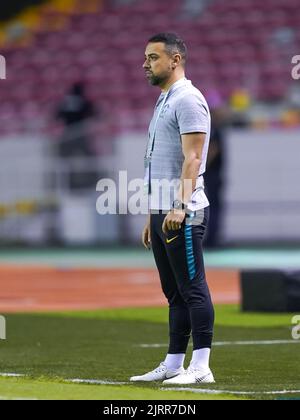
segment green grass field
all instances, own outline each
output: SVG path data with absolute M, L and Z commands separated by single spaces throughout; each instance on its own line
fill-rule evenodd
M 7 340 L 0 342 L 0 399 L 16 399 L 20 398 L 41 399 L 120 399 L 145 400 L 158 399 L 162 400 L 175 399 L 255 399 L 300 398 L 300 367 L 299 360 L 300 340 L 291 340 L 292 314 L 242 314 L 237 307 L 232 305 L 218 305 L 216 309 L 215 345 L 212 354 L 211 365 L 217 384 L 185 386 L 186 390 L 164 390 L 160 383 L 140 384 L 130 384 L 127 379 L 132 375 L 142 373 L 155 367 L 163 360 L 167 347 L 167 308 L 157 308 L 106 310 L 91 312 L 46 313 L 34 314 L 11 314 L 6 316 L 7 324 Z M 72 383 L 72 379 L 107 381 L 101 384 Z M 4 377 L 5 372 L 26 375 L 22 377 Z M 186 357 L 189 362 L 192 348 Z

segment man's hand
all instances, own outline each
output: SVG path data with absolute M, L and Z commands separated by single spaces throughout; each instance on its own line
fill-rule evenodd
M 164 220 L 162 227 L 162 230 L 165 235 L 167 235 L 168 231 L 173 230 L 179 230 L 184 220 L 186 215 L 184 210 L 179 210 L 175 209 L 177 210 L 171 210 L 167 215 Z
M 150 222 L 150 218 L 149 216 L 146 224 L 143 230 L 142 237 L 142 242 L 145 248 L 149 250 L 150 250 L 151 246 L 151 239 Z

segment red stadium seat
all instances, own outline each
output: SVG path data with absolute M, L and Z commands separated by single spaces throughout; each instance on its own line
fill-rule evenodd
M 12 49 L 7 51 L 9 66 L 8 78 L 4 84 L 0 83 L 0 96 L 6 100 L 0 103 L 0 133 L 23 129 L 22 122 L 33 118 L 46 120 L 72 82 L 82 79 L 86 82 L 88 94 L 98 107 L 110 110 L 115 109 L 117 117 L 114 123 L 108 122 L 103 131 L 111 129 L 115 132 L 130 129 L 146 129 L 151 109 L 158 92 L 150 88 L 145 79 L 142 67 L 146 40 L 157 31 L 177 31 L 185 38 L 189 48 L 187 74 L 200 89 L 218 88 L 225 97 L 250 78 L 253 90 L 261 100 L 276 100 L 283 98 L 289 86 L 289 80 L 285 76 L 290 73 L 290 51 L 294 51 L 300 42 L 300 15 L 299 0 L 229 0 L 217 0 L 210 2 L 202 14 L 196 17 L 182 16 L 182 1 L 140 0 L 118 7 L 111 2 L 104 2 L 103 9 L 95 14 L 83 14 L 71 16 L 68 24 L 59 31 L 47 30 L 36 35 L 32 46 L 25 49 Z M 294 32 L 294 44 L 283 46 L 276 43 L 276 31 L 288 26 Z M 139 116 L 132 119 L 132 111 Z

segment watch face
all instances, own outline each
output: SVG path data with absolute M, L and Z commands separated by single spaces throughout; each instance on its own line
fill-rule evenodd
M 173 208 L 176 209 L 182 209 L 182 204 L 179 200 L 175 200 L 173 203 Z

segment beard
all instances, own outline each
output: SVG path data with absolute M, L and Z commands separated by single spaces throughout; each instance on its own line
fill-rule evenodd
M 159 76 L 151 74 L 151 76 L 147 79 L 149 79 L 149 83 L 154 86 L 158 86 L 159 85 L 164 84 L 164 82 L 168 79 L 169 75 L 161 75 Z

